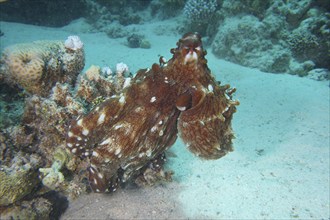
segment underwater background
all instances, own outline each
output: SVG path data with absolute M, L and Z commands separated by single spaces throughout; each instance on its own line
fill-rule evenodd
M 326 0 L 150 0 L 133 1 L 125 0 L 75 0 L 71 1 L 13 0 L 0 0 L 0 122 L 0 219 L 248 219 L 330 219 L 330 124 L 330 94 L 329 88 L 330 71 L 330 1 Z M 95 108 L 107 98 L 122 92 L 127 82 L 141 69 L 150 68 L 164 58 L 168 60 L 172 57 L 171 50 L 182 36 L 189 32 L 199 32 L 202 37 L 208 67 L 217 81 L 237 89 L 232 98 L 240 102 L 231 122 L 231 126 L 235 136 L 233 140 L 234 151 L 217 160 L 200 159 L 190 152 L 180 137 L 166 153 L 167 159 L 164 169 L 171 176 L 158 176 L 159 182 L 140 187 L 130 185 L 108 194 L 92 193 L 88 181 L 85 160 L 75 157 L 67 147 L 66 138 L 71 122 Z

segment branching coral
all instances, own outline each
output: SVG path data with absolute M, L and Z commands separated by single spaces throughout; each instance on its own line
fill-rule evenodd
M 217 1 L 215 0 L 188 0 L 184 8 L 184 15 L 193 22 L 207 23 L 208 21 L 215 13 L 217 5 Z
M 218 22 L 219 22 L 217 18 L 218 17 L 216 12 L 217 8 L 217 1 L 215 0 L 188 0 L 185 5 L 183 11 L 185 18 L 186 23 L 185 25 L 184 32 L 194 32 L 196 31 L 200 33 L 204 36 L 213 37 L 217 28 Z

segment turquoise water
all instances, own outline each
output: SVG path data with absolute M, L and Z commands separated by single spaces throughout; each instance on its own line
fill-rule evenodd
M 46 1 L 41 4 L 8 1 L 0 2 L 0 28 L 1 70 L 0 74 L 1 112 L 0 124 L 1 168 L 0 208 L 1 218 L 28 219 L 38 218 L 65 219 L 179 219 L 329 219 L 329 133 L 329 32 L 328 5 L 320 1 L 250 1 L 130 1 L 80 1 L 65 3 L 60 1 L 55 5 Z M 92 84 L 95 94 L 89 102 L 85 95 L 75 96 L 81 79 L 91 66 L 107 67 L 115 74 L 117 63 L 126 63 L 133 77 L 139 69 L 149 68 L 163 56 L 168 60 L 172 57 L 170 51 L 185 32 L 198 31 L 202 36 L 208 66 L 217 81 L 221 81 L 221 85 L 228 84 L 238 89 L 232 98 L 240 102 L 232 121 L 234 151 L 217 160 L 205 160 L 192 155 L 180 137 L 166 153 L 167 159 L 164 169 L 174 171 L 171 182 L 162 181 L 152 186 L 139 187 L 129 184 L 112 193 L 104 194 L 92 193 L 87 178 L 86 167 L 89 160 L 76 161 L 65 140 L 70 122 L 83 112 L 87 114 L 100 99 L 95 96 L 104 95 L 97 84 Z M 83 43 L 85 63 L 66 93 L 60 98 L 53 88 L 42 94 L 37 94 L 14 76 L 9 67 L 6 48 L 13 45 L 41 40 L 57 40 L 63 43 L 71 35 L 77 35 Z M 44 55 L 45 69 L 62 68 L 57 62 L 63 58 L 64 50 L 58 49 L 52 56 L 58 56 L 59 60 L 55 61 Z M 52 83 L 53 77 L 47 80 L 43 77 L 40 82 L 41 88 L 47 88 L 45 82 Z M 24 193 L 15 195 L 15 189 L 21 189 Z M 109 75 L 100 75 L 111 82 Z M 41 56 L 38 52 L 33 52 L 36 57 Z M 71 98 L 74 102 L 62 102 Z M 23 73 L 29 66 L 18 72 Z

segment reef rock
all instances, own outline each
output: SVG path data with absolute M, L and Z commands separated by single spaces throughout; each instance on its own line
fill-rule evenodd
M 6 206 L 20 200 L 27 195 L 31 193 L 34 188 L 40 183 L 38 176 L 37 167 L 40 166 L 40 159 L 37 155 L 25 156 L 21 154 L 17 154 L 12 160 L 10 166 L 0 165 L 0 206 Z
M 300 0 L 284 1 L 256 0 L 250 1 L 240 0 L 234 1 L 228 0 L 224 0 L 219 10 L 221 17 L 216 35 L 212 44 L 212 52 L 221 58 L 246 66 L 257 68 L 263 71 L 277 73 L 288 73 L 303 76 L 307 76 L 312 67 L 308 63 L 314 62 L 312 69 L 323 68 L 329 69 L 330 27 L 329 11 L 324 1 Z
M 5 48 L 0 61 L 1 66 L 0 71 L 0 78 L 3 78 L 6 83 L 13 86 L 17 85 L 30 93 L 43 96 L 47 96 L 54 85 L 58 82 L 73 84 L 77 76 L 84 67 L 84 51 L 82 46 L 76 38 L 69 38 L 66 43 L 59 41 L 38 41 L 31 43 L 17 44 Z M 75 48 L 68 47 L 68 45 L 73 47 Z
M 161 65 L 154 64 L 151 69 L 141 69 L 137 74 L 120 94 L 113 95 L 86 115 L 78 117 L 71 125 L 67 134 L 67 147 L 75 155 L 88 163 L 89 182 L 94 192 L 102 192 L 115 191 L 118 185 L 133 181 L 150 183 L 154 180 L 169 179 L 171 174 L 162 170 L 162 165 L 165 160 L 164 152 L 173 145 L 179 134 L 191 152 L 202 158 L 209 159 L 217 159 L 232 151 L 232 140 L 234 136 L 231 127 L 231 121 L 238 102 L 232 100 L 232 94 L 236 91 L 228 85 L 221 85 L 215 80 L 207 66 L 206 52 L 203 48 L 200 35 L 196 33 L 188 33 L 179 40 L 176 48 L 171 50 L 173 57 L 166 64 L 161 58 Z M 153 179 L 150 174 L 157 175 Z

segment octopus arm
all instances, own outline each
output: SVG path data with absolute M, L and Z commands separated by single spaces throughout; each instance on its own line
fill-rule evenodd
M 103 103 L 98 107 L 86 115 L 78 118 L 72 122 L 68 132 L 66 140 L 67 146 L 73 154 L 82 157 L 89 157 L 92 153 L 93 149 L 98 141 L 102 137 L 105 127 L 111 127 L 111 124 L 114 124 L 120 116 L 121 110 L 124 104 L 122 100 L 124 99 L 122 95 L 121 97 L 117 97 L 111 98 Z
M 192 95 L 192 107 L 181 113 L 178 122 L 178 129 L 181 137 L 191 152 L 200 157 L 206 159 L 217 159 L 223 156 L 233 150 L 232 145 L 232 140 L 234 136 L 231 127 L 231 122 L 232 116 L 236 109 L 235 105 L 238 105 L 238 102 L 232 101 L 230 97 L 225 94 L 228 86 L 223 86 L 221 87 L 217 86 L 214 91 L 210 92 L 203 90 L 196 90 Z

